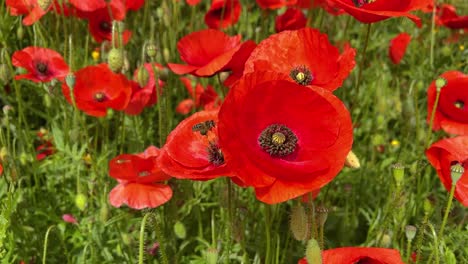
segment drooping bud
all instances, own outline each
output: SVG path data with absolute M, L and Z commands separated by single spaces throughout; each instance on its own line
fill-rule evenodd
M 113 71 L 117 73 L 121 71 L 124 65 L 124 57 L 123 53 L 120 49 L 114 48 L 113 48 L 109 51 L 108 56 L 108 62 L 109 68 Z
M 350 167 L 348 168 L 356 169 L 360 168 L 360 162 L 358 158 L 352 150 L 351 150 L 346 157 L 345 164 L 345 166 Z
M 87 202 L 87 197 L 83 194 L 79 193 L 81 194 L 77 194 L 75 198 L 75 204 L 78 208 L 78 209 L 82 211 L 86 208 Z
M 307 263 L 312 264 L 322 264 L 322 259 L 320 247 L 318 243 L 315 239 L 313 239 L 313 238 L 309 240 L 306 247 L 305 258 L 306 256 Z
M 297 204 L 291 209 L 290 224 L 290 228 L 292 232 L 295 239 L 301 241 L 303 241 L 307 239 L 308 233 L 310 228 L 309 227 L 308 219 L 304 208 L 301 204 Z

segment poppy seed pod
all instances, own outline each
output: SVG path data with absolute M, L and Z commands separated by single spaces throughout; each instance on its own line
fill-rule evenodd
M 309 232 L 309 225 L 307 216 L 304 208 L 301 204 L 297 204 L 291 209 L 290 222 L 290 228 L 292 232 L 295 239 L 300 241 L 304 241 L 307 237 Z
M 407 225 L 405 228 L 405 233 L 408 240 L 408 241 L 412 241 L 414 238 L 416 234 L 417 229 L 416 228 L 416 227 L 411 225 Z
M 316 264 L 322 264 L 322 257 L 320 248 L 318 242 L 314 239 L 313 238 L 309 240 L 306 247 L 305 258 L 306 256 L 307 263 Z
M 146 55 L 151 58 L 154 59 L 152 58 L 156 57 L 157 53 L 157 46 L 153 43 L 151 43 L 146 45 Z
M 108 63 L 109 67 L 112 71 L 117 73 L 121 71 L 124 65 L 124 57 L 123 53 L 120 49 L 114 48 L 112 49 L 111 49 L 108 55 Z

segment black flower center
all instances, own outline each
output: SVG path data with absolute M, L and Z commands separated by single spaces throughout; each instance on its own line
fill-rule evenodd
M 100 92 L 96 93 L 94 96 L 94 100 L 98 102 L 102 102 L 106 99 L 106 95 L 104 93 Z
M 47 74 L 48 70 L 48 66 L 47 64 L 42 62 L 38 62 L 36 65 L 36 69 L 40 74 L 45 75 Z
M 112 28 L 111 22 L 110 24 L 108 21 L 102 21 L 99 25 L 99 27 L 102 31 L 107 32 L 111 32 Z
M 355 6 L 357 7 L 361 7 L 366 4 L 369 4 L 378 0 L 352 0 Z
M 258 142 L 261 148 L 265 151 L 272 156 L 277 157 L 281 157 L 286 156 L 294 152 L 296 148 L 298 139 L 296 135 L 287 127 L 283 125 L 279 124 L 273 124 L 264 129 L 258 138 Z
M 297 83 L 303 85 L 310 85 L 314 78 L 311 73 L 309 69 L 306 66 L 302 65 L 300 66 L 298 66 L 292 69 L 290 73 L 290 77 Z
M 210 141 L 208 148 L 208 154 L 209 162 L 216 166 L 220 166 L 220 165 L 224 164 L 224 156 L 221 150 L 218 145 L 218 144 L 211 142 Z
M 454 105 L 456 108 L 463 110 L 465 106 L 465 105 L 464 101 L 460 100 L 459 100 L 455 102 Z

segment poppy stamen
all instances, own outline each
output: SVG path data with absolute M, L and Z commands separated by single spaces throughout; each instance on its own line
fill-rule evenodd
M 99 24 L 99 28 L 103 31 L 106 32 L 110 32 L 112 31 L 112 27 L 111 23 L 110 23 L 107 21 L 103 21 Z
M 297 83 L 303 85 L 307 85 L 311 84 L 314 78 L 313 77 L 310 71 L 306 66 L 302 65 L 300 66 L 298 66 L 292 69 L 290 73 L 290 77 Z
M 465 105 L 463 101 L 459 100 L 455 102 L 454 105 L 456 108 L 461 109 L 463 110 Z
M 294 152 L 296 149 L 298 138 L 289 128 L 284 125 L 278 124 L 273 124 L 264 129 L 258 138 L 258 142 L 261 148 L 265 151 L 272 156 L 277 157 L 281 157 L 286 156 Z
M 44 75 L 46 74 L 48 69 L 48 65 L 47 64 L 42 62 L 38 62 L 36 65 L 36 68 L 39 73 Z
M 209 142 L 209 145 L 207 149 L 208 153 L 208 158 L 209 162 L 216 166 L 220 166 L 220 165 L 224 164 L 224 156 L 221 150 L 218 145 L 218 144 L 211 142 Z
M 101 92 L 99 92 L 95 94 L 94 97 L 95 101 L 99 102 L 103 102 L 106 98 L 105 94 Z

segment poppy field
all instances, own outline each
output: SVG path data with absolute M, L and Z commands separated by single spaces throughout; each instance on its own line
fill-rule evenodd
M 468 66 L 468 2 L 462 0 L 61 0 L 0 0 L 0 231 L 0 263 L 33 263 L 286 264 L 468 264 Z

